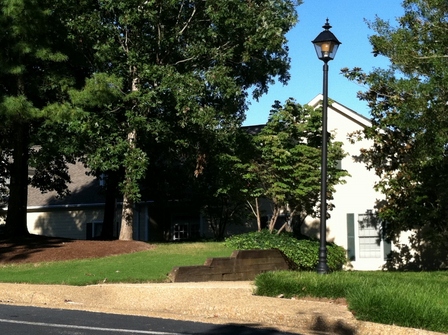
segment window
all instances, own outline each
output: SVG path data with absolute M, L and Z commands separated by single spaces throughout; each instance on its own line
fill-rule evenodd
M 173 217 L 173 224 L 172 229 L 173 227 L 172 239 L 175 241 L 192 239 L 196 239 L 200 237 L 200 230 L 199 217 L 196 215 L 177 215 Z
M 378 221 L 373 214 L 368 212 L 367 214 L 358 214 L 358 225 L 359 247 L 359 258 L 381 258 L 381 246 L 380 233 L 378 225 Z
M 188 239 L 188 224 L 175 224 L 173 230 L 173 240 L 183 240 Z
M 363 214 L 358 214 L 358 223 L 356 226 L 355 213 L 347 213 L 347 251 L 348 257 L 352 262 L 358 259 L 377 259 L 382 258 L 386 260 L 388 255 L 391 251 L 391 243 L 383 239 L 382 232 L 384 223 L 378 219 L 377 215 L 368 210 Z
M 368 211 L 366 214 L 358 214 L 358 225 L 359 247 L 359 258 L 381 258 L 381 243 L 379 226 L 379 222 L 374 214 Z
M 101 236 L 102 228 L 103 223 L 99 221 L 95 221 L 93 222 L 88 222 L 86 225 L 86 238 L 87 240 L 91 240 L 99 238 Z

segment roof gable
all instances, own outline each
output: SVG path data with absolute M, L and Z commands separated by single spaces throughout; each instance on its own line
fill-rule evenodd
M 372 126 L 371 121 L 366 117 L 343 105 L 332 99 L 333 102 L 328 107 L 328 113 L 334 112 L 339 114 L 345 118 L 355 123 L 364 128 Z M 307 104 L 315 108 L 316 108 L 322 105 L 323 95 L 319 94 Z

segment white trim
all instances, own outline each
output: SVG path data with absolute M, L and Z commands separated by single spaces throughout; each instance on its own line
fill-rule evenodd
M 331 104 L 330 103 L 328 107 L 334 111 L 342 115 L 348 119 L 364 127 L 371 127 L 371 120 L 364 116 L 345 106 L 333 100 Z M 323 95 L 319 94 L 307 104 L 315 108 L 321 105 L 321 101 L 323 100 Z
M 62 208 L 60 209 L 75 208 L 95 207 L 102 207 L 106 204 L 104 203 L 94 203 L 90 204 L 71 204 L 57 205 L 37 206 L 31 206 L 27 207 L 27 210 L 33 211 L 47 209 L 55 209 Z M 7 210 L 7 208 L 4 209 Z
M 80 330 L 89 330 L 106 332 L 117 333 L 145 334 L 152 335 L 186 335 L 186 333 L 158 332 L 160 331 L 149 331 L 133 329 L 109 328 L 77 325 L 61 324 L 54 323 L 36 322 L 18 320 L 0 319 L 0 323 L 7 323 L 25 325 L 37 326 L 51 328 L 75 329 Z
M 27 211 L 34 211 L 48 209 L 56 209 L 81 208 L 98 207 L 102 207 L 106 204 L 104 203 L 88 203 L 82 204 L 71 204 L 55 205 L 33 206 L 29 206 L 27 207 Z M 142 202 L 139 202 L 138 205 L 145 204 L 153 203 L 155 201 L 146 201 Z M 0 211 L 7 211 L 9 207 L 2 207 Z M 123 203 L 121 202 L 117 202 L 117 205 L 122 205 Z

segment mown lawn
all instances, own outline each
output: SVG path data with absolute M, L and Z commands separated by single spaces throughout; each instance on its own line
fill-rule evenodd
M 331 298 L 346 298 L 349 308 L 359 320 L 417 328 L 448 333 L 448 272 L 337 272 L 327 275 L 319 275 L 313 272 L 287 272 L 265 273 L 256 278 L 257 295 L 274 296 L 282 294 L 286 297 L 303 297 L 307 296 Z
M 196 243 L 176 243 L 156 244 L 155 248 L 147 251 L 95 259 L 15 265 L 0 266 L 0 282 L 19 283 L 85 285 L 107 282 L 126 282 L 130 283 L 145 282 L 162 282 L 167 279 L 167 275 L 174 266 L 197 265 L 203 264 L 208 257 L 230 257 L 232 250 L 222 243 L 216 242 L 200 242 Z

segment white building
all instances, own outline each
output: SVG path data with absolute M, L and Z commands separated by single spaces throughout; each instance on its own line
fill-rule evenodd
M 343 150 L 349 154 L 341 162 L 341 168 L 348 171 L 350 177 L 345 177 L 346 183 L 337 186 L 332 203 L 336 206 L 330 213 L 330 217 L 327 221 L 327 239 L 347 249 L 354 270 L 373 270 L 380 269 L 391 249 L 391 245 L 383 240 L 380 233 L 380 226 L 374 219 L 375 206 L 377 201 L 385 197 L 374 190 L 374 184 L 378 179 L 373 170 L 368 170 L 364 164 L 356 161 L 361 149 L 370 147 L 372 142 L 365 140 L 353 143 L 348 140 L 349 134 L 371 126 L 370 120 L 337 102 L 333 101 L 328 107 L 328 130 L 335 135 L 335 141 L 343 142 Z M 323 95 L 318 95 L 307 104 L 316 108 L 322 104 Z M 307 225 L 309 230 L 318 230 L 319 220 L 310 220 Z

